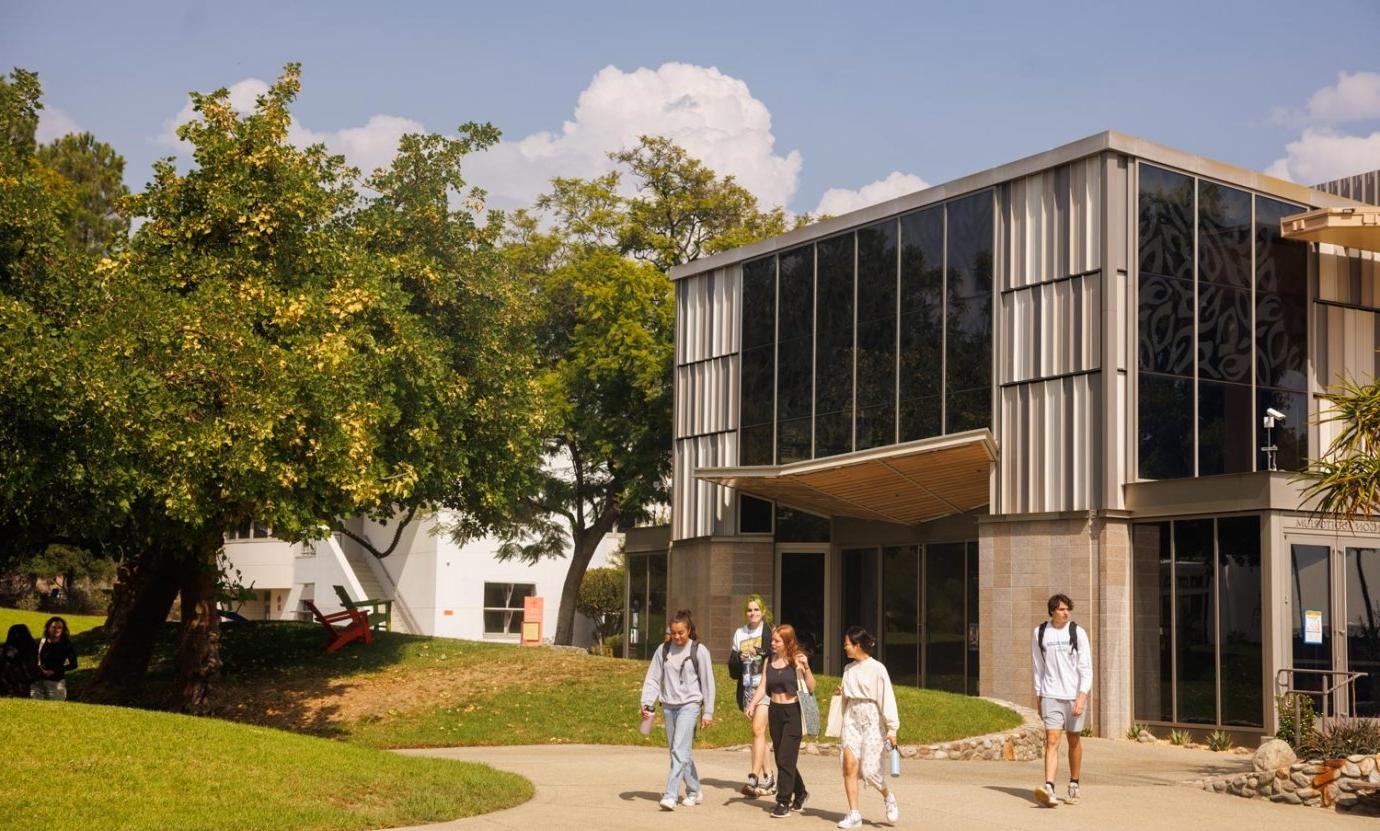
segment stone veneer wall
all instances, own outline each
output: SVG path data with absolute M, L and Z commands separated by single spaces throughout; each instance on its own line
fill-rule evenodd
M 994 518 L 979 525 L 979 622 L 981 630 L 980 693 L 1034 707 L 1031 646 L 1033 628 L 1048 618 L 1047 598 L 1058 592 L 1068 594 L 1075 604 L 1074 618 L 1088 634 L 1094 656 L 1094 686 L 1090 704 L 1091 723 L 1098 736 L 1120 735 L 1131 723 L 1131 633 L 1129 521 L 1092 515 L 1051 518 Z
M 1245 797 L 1268 799 L 1273 802 L 1322 807 L 1333 807 L 1345 811 L 1361 809 L 1380 812 L 1380 755 L 1353 755 L 1344 759 L 1300 761 L 1274 770 L 1199 780 L 1195 782 L 1205 790 Z
M 771 600 L 774 580 L 774 548 L 772 542 L 731 539 L 700 538 L 672 543 L 668 560 L 668 617 L 679 609 L 688 608 L 693 612 L 700 641 L 709 649 L 715 662 L 726 661 L 734 630 L 743 623 L 742 607 L 750 593 L 759 592 Z

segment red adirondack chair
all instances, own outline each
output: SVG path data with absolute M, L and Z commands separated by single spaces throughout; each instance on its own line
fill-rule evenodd
M 347 609 L 328 615 L 323 614 L 312 602 L 303 601 L 314 617 L 329 633 L 323 645 L 326 652 L 334 652 L 354 640 L 362 638 L 366 644 L 372 644 L 372 635 L 367 612 L 357 609 Z M 350 621 L 346 626 L 335 627 L 336 622 Z

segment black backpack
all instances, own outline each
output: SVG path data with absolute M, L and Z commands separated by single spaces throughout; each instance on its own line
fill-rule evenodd
M 1077 625 L 1076 621 L 1071 620 L 1069 624 L 1069 634 L 1071 646 L 1071 651 L 1078 652 Z M 1044 638 L 1048 625 L 1048 621 L 1040 623 L 1037 637 L 1042 659 L 1045 654 L 1045 647 Z

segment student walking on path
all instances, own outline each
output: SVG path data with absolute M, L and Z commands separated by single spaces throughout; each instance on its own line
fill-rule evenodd
M 1034 628 L 1032 652 L 1034 685 L 1045 730 L 1044 769 L 1045 783 L 1034 794 L 1040 805 L 1053 808 L 1059 805 L 1054 783 L 1061 737 L 1067 733 L 1070 777 L 1065 803 L 1075 804 L 1079 801 L 1082 754 L 1081 735 L 1086 718 L 1088 699 L 1093 680 L 1091 647 L 1085 632 L 1070 619 L 1073 604 L 1069 597 L 1061 593 L 1049 598 L 1047 606 L 1050 619 Z
M 762 676 L 764 661 L 770 658 L 769 646 L 772 639 L 772 616 L 761 594 L 750 594 L 744 606 L 745 624 L 734 632 L 728 666 L 730 675 L 738 681 L 737 700 L 738 704 L 752 724 L 751 768 L 742 792 L 745 796 L 761 796 L 775 792 L 775 780 L 767 765 L 768 704 L 764 702 L 753 705 Z
M 78 668 L 76 654 L 71 644 L 69 631 L 64 618 L 54 616 L 45 623 L 43 638 L 39 642 L 37 650 L 38 680 L 32 685 L 30 694 L 33 699 L 66 700 L 65 672 Z
M 838 693 L 842 707 L 841 752 L 844 785 L 849 811 L 838 824 L 838 828 L 855 828 L 863 825 L 859 805 L 859 777 L 875 788 L 883 795 L 886 820 L 893 824 L 899 820 L 899 809 L 895 796 L 887 788 L 883 774 L 883 758 L 896 743 L 899 726 L 899 716 L 894 689 L 885 666 L 870 656 L 877 642 L 864 628 L 855 626 L 847 630 L 843 643 L 845 654 L 852 662 L 844 670 Z
M 799 751 L 803 735 L 803 716 L 799 699 L 801 685 L 813 694 L 816 682 L 808 663 L 808 656 L 800 649 L 794 628 L 789 625 L 781 625 L 772 632 L 771 640 L 772 658 L 766 663 L 763 680 L 749 706 L 755 709 L 765 696 L 769 696 L 769 724 L 778 776 L 776 804 L 771 813 L 774 818 L 788 817 L 792 811 L 802 811 L 808 798 L 808 792 L 797 768 Z
M 702 803 L 701 785 L 691 753 L 697 722 L 707 728 L 712 724 L 715 696 L 715 685 L 709 650 L 698 641 L 691 612 L 683 609 L 674 613 L 669 625 L 670 639 L 655 651 L 643 682 L 640 715 L 648 718 L 658 700 L 662 703 L 670 760 L 667 784 L 659 805 L 665 811 L 675 810 L 683 781 L 686 788 L 682 804 L 688 807 Z

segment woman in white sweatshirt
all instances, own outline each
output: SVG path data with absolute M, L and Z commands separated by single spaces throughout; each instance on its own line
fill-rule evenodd
M 655 651 L 644 679 L 641 695 L 640 716 L 648 719 L 658 700 L 662 703 L 670 760 L 667 784 L 659 805 L 664 811 L 676 809 L 682 781 L 686 792 L 680 804 L 689 807 L 702 803 L 701 785 L 696 767 L 690 755 L 697 722 L 707 729 L 712 723 L 716 693 L 709 650 L 698 641 L 691 612 L 682 608 L 672 616 L 668 627 L 671 638 Z
M 869 655 L 876 647 L 876 640 L 864 628 L 855 626 L 847 630 L 843 643 L 845 653 L 852 662 L 845 668 L 837 695 L 841 695 L 842 714 L 841 758 L 845 791 L 850 811 L 838 824 L 838 828 L 856 828 L 862 825 L 859 803 L 859 777 L 878 789 L 883 797 L 887 821 L 894 824 L 900 817 L 895 795 L 889 792 L 883 776 L 883 759 L 896 742 L 899 718 L 894 689 L 885 666 Z

